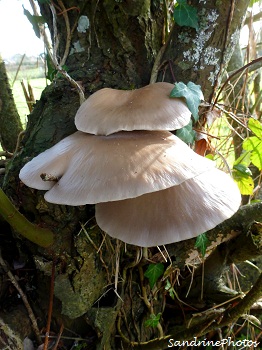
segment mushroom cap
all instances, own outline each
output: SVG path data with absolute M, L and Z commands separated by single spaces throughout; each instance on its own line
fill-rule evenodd
M 48 190 L 44 197 L 48 202 L 73 206 L 120 200 L 139 196 L 146 193 L 157 191 L 177 185 L 214 167 L 213 162 L 195 153 L 180 139 L 168 131 L 147 131 L 121 132 L 107 136 L 99 136 L 83 133 L 79 131 L 67 137 L 51 148 L 34 158 L 21 169 L 19 177 L 27 186 L 42 190 Z M 57 177 L 59 181 L 43 181 L 41 177 L 43 173 L 51 177 Z
M 217 225 L 233 215 L 239 207 L 241 199 L 240 193 L 237 186 L 232 179 L 228 175 L 217 169 L 212 169 L 186 181 L 177 186 L 156 192 L 145 194 L 136 198 L 112 202 L 96 204 L 96 218 L 98 226 L 112 237 L 117 238 L 125 242 L 139 246 L 148 247 L 173 243 L 195 237 L 204 232 L 213 228 Z
M 81 105 L 76 114 L 75 119 L 75 123 L 78 130 L 97 135 L 107 135 L 121 131 L 146 130 L 174 130 L 179 129 L 186 125 L 190 122 L 191 114 L 186 104 L 182 99 L 169 97 L 170 93 L 174 86 L 172 84 L 164 82 L 151 84 L 139 89 L 133 90 L 119 90 L 108 88 L 101 89 L 93 94 Z

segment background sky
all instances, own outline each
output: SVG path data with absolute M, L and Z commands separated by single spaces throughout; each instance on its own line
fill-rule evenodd
M 23 0 L 0 0 L 0 53 L 3 59 L 9 58 L 15 54 L 25 54 L 29 56 L 34 55 L 36 56 L 43 52 L 44 52 L 44 45 L 41 39 L 38 39 L 33 30 L 31 24 L 23 13 L 23 9 L 22 5 L 32 14 L 32 10 L 29 1 Z

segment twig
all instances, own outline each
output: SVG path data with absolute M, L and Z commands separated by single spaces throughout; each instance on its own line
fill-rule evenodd
M 62 12 L 60 13 L 63 15 L 66 26 L 66 32 L 67 32 L 65 49 L 63 57 L 60 63 L 60 64 L 62 67 L 65 63 L 69 53 L 71 41 L 72 33 L 70 30 L 70 24 L 67 11 L 62 1 L 60 0 L 58 0 L 58 3 L 61 8 Z
M 16 147 L 14 151 L 14 154 L 19 150 L 20 144 L 23 137 L 25 133 L 25 130 L 21 131 L 18 135 L 17 140 Z
M 21 66 L 26 55 L 24 53 L 21 59 L 18 67 L 14 78 L 12 83 L 11 86 L 12 84 L 12 88 L 16 80 L 20 70 Z
M 151 73 L 150 84 L 152 84 L 156 82 L 160 66 L 161 66 L 161 61 L 166 48 L 166 44 L 164 44 L 160 49 L 156 57 Z
M 148 299 L 147 295 L 146 288 L 144 285 L 144 273 L 141 265 L 139 265 L 138 268 L 140 278 L 142 294 L 142 298 L 149 311 L 151 315 L 154 315 L 154 311 L 152 306 L 149 300 Z M 159 336 L 162 337 L 163 337 L 164 334 L 163 329 L 159 321 L 157 324 L 157 328 L 159 332 Z
M 260 274 L 260 275 L 256 282 L 249 292 L 246 295 L 235 307 L 228 310 L 221 324 L 223 326 L 236 322 L 239 317 L 240 317 L 251 308 L 254 303 L 261 297 L 262 289 L 262 274 Z
M 45 338 L 43 350 L 47 350 L 48 348 L 49 337 L 50 331 L 52 314 L 53 306 L 54 289 L 55 271 L 55 263 L 56 263 L 55 259 L 53 259 L 52 268 L 51 278 L 50 287 L 49 307 L 48 312 L 48 316 L 46 328 Z
M 0 151 L 0 157 L 2 157 L 11 158 L 13 155 L 14 154 L 7 151 Z
M 32 106 L 33 101 L 31 99 L 30 95 L 26 89 L 25 85 L 23 80 L 22 79 L 21 84 L 23 90 L 24 96 L 26 100 L 27 105 L 30 113 L 31 113 L 33 109 Z
M 21 297 L 26 308 L 28 312 L 28 315 L 31 321 L 32 325 L 38 344 L 41 344 L 41 337 L 39 329 L 37 323 L 36 318 L 26 296 L 21 288 L 18 283 L 16 279 L 10 270 L 5 262 L 2 257 L 1 250 L 0 251 L 0 264 L 9 278 L 14 287 L 16 288 Z
M 64 328 L 64 324 L 61 324 L 61 325 L 57 338 L 56 342 L 52 350 L 57 350 L 57 348 L 59 344 Z
M 70 77 L 68 73 L 62 68 L 61 63 L 66 59 L 64 54 L 63 60 L 60 62 L 58 61 L 56 53 L 59 44 L 57 35 L 55 35 L 57 30 L 56 23 L 56 15 L 55 10 L 53 5 L 51 3 L 50 7 L 53 17 L 54 33 L 55 39 L 54 37 L 55 42 L 53 50 L 53 54 L 52 52 L 52 48 L 45 31 L 45 29 L 43 25 L 39 24 L 39 29 L 47 50 L 49 56 L 56 70 L 64 76 L 69 82 L 72 86 L 76 88 L 77 91 L 79 96 L 80 104 L 82 104 L 85 100 L 85 98 L 84 93 L 82 88 L 74 79 Z M 34 15 L 39 16 L 39 14 L 33 0 L 29 0 L 33 10 L 34 14 Z
M 236 75 L 247 69 L 249 67 L 261 61 L 262 61 L 262 57 L 260 57 L 258 58 L 253 60 L 242 67 L 238 69 L 229 76 L 224 83 L 220 89 L 215 99 L 213 106 L 215 106 L 217 104 L 218 100 L 219 97 L 225 87 L 230 80 Z

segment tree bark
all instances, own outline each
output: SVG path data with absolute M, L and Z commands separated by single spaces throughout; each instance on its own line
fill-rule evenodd
M 0 55 L 0 126 L 0 142 L 4 150 L 10 152 L 14 152 L 16 148 L 17 141 L 19 133 L 22 131 L 22 126 L 19 115 L 16 108 L 11 89 L 9 83 L 4 62 Z
M 228 2 L 227 0 L 220 1 L 218 6 L 217 1 L 211 0 L 203 6 L 196 1 L 191 2 L 198 7 L 199 25 L 199 29 L 197 32 L 194 28 L 174 26 L 161 59 L 159 67 L 161 67 L 158 79 L 164 79 L 170 81 L 182 81 L 186 83 L 190 81 L 200 85 L 206 101 L 210 103 L 214 100 L 220 80 L 224 74 L 239 37 L 239 33 L 242 26 L 248 4 L 245 1 L 237 4 L 233 1 Z

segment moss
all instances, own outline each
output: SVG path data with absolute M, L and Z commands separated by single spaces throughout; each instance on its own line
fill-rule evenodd
M 0 132 L 0 140 L 3 148 L 8 151 L 12 152 L 15 150 L 18 136 L 22 130 L 22 126 L 19 115 L 16 108 L 13 97 L 12 92 L 8 80 L 5 65 L 0 55 L 0 117 L 0 123 L 1 127 Z
M 71 275 L 67 273 L 57 276 L 55 280 L 55 295 L 62 303 L 62 313 L 72 319 L 74 319 L 81 316 L 89 310 L 95 301 L 99 298 L 102 293 L 106 283 L 105 275 L 101 269 L 96 269 L 96 258 L 95 254 L 91 254 L 83 259 L 82 265 L 78 271 L 73 260 L 72 265 L 67 268 L 74 271 Z

